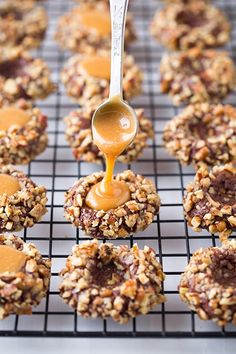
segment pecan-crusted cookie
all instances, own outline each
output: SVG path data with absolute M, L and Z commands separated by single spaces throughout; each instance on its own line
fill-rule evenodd
M 26 243 L 18 237 L 11 235 L 10 236 L 0 235 L 0 247 L 6 246 L 21 252 L 25 255 L 26 260 L 21 270 L 17 272 L 5 272 L 0 274 L 0 319 L 4 319 L 11 314 L 32 314 L 32 307 L 37 306 L 45 295 L 49 287 L 51 263 L 49 259 L 44 259 L 35 246 L 31 243 Z
M 236 243 L 234 239 L 220 247 L 210 247 L 206 249 L 200 249 L 195 252 L 192 257 L 182 276 L 179 286 L 180 297 L 192 310 L 196 311 L 199 317 L 203 320 L 212 320 L 222 327 L 229 323 L 236 325 Z
M 33 58 L 30 54 L 19 47 L 13 48 L 0 48 L 0 101 L 6 101 L 13 102 L 19 98 L 24 98 L 28 100 L 33 100 L 46 98 L 49 94 L 55 90 L 55 86 L 50 79 L 50 72 L 46 63 L 41 58 Z
M 89 100 L 91 102 L 89 103 L 101 101 L 107 97 L 108 99 L 110 82 L 109 75 L 103 77 L 99 77 L 92 74 L 85 69 L 83 64 L 85 60 L 89 60 L 90 57 L 80 55 L 79 53 L 69 58 L 61 72 L 61 80 L 65 87 L 67 93 L 73 100 L 82 105 L 87 104 Z M 128 100 L 135 96 L 140 94 L 142 89 L 143 74 L 131 55 L 126 55 L 124 59 L 124 68 L 123 87 L 124 97 Z M 105 65 L 110 68 L 110 55 L 102 53 L 95 57 L 103 65 Z
M 15 47 L 20 45 L 27 49 L 35 48 L 39 46 L 43 39 L 45 35 L 48 23 L 47 13 L 43 7 L 34 6 L 34 3 L 31 1 L 27 1 L 21 2 L 20 6 L 14 1 L 10 1 L 0 5 L 0 45 L 3 46 Z
M 198 48 L 194 48 L 184 52 L 168 54 L 163 57 L 160 67 L 161 79 L 161 92 L 168 93 L 172 96 L 175 106 L 184 103 L 194 103 L 210 101 L 211 102 L 219 102 L 230 92 L 234 89 L 236 81 L 236 74 L 235 67 L 232 60 L 226 52 L 220 52 L 212 50 L 207 50 L 203 51 Z
M 27 164 L 38 155 L 44 151 L 47 146 L 48 140 L 48 136 L 46 131 L 47 125 L 47 117 L 37 107 L 33 107 L 31 103 L 23 99 L 21 99 L 10 105 L 6 104 L 1 106 L 0 109 L 9 109 L 16 108 L 26 113 L 29 117 L 29 121 L 24 126 L 12 125 L 6 130 L 2 130 L 0 125 L 0 164 Z M 13 111 L 13 115 L 18 113 Z
M 76 182 L 67 192 L 65 198 L 65 218 L 75 226 L 85 231 L 85 233 L 96 238 L 106 238 L 115 239 L 119 237 L 125 238 L 136 232 L 144 230 L 153 220 L 154 216 L 158 213 L 160 205 L 160 199 L 157 193 L 154 185 L 151 180 L 147 179 L 140 175 L 136 175 L 131 171 L 124 171 L 116 176 L 115 179 L 126 182 L 130 191 L 131 199 L 124 204 L 114 209 L 107 211 L 99 210 L 99 211 L 91 209 L 85 204 L 85 200 L 88 193 L 93 186 L 101 181 L 104 176 L 104 172 L 94 173 L 88 177 L 82 178 Z
M 209 172 L 206 166 L 201 167 L 197 172 L 193 183 L 189 184 L 186 188 L 187 192 L 183 202 L 185 214 L 189 226 L 190 226 L 196 231 L 201 231 L 201 229 L 206 229 L 210 232 L 219 234 L 222 242 L 229 236 L 236 227 L 236 168 L 229 165 L 223 166 L 216 166 Z
M 10 195 L 4 194 L 0 196 L 0 232 L 15 231 L 19 231 L 25 227 L 31 227 L 40 220 L 47 210 L 45 206 L 47 201 L 46 193 L 46 189 L 42 186 L 38 186 L 29 178 L 22 172 L 17 170 L 13 166 L 7 165 L 9 166 L 0 166 L 0 174 L 8 175 L 14 177 L 19 184 L 19 189 L 14 194 Z
M 74 8 L 65 14 L 59 19 L 57 29 L 55 35 L 55 39 L 62 49 L 80 53 L 96 53 L 99 49 L 109 50 L 111 46 L 111 39 L 110 16 L 109 9 L 105 3 L 96 1 L 96 3 L 87 3 L 82 6 Z M 135 40 L 136 36 L 132 18 L 130 14 L 127 15 L 125 38 L 125 44 L 127 45 Z
M 169 49 L 174 50 L 185 50 L 192 47 L 207 48 L 221 46 L 229 41 L 230 33 L 230 25 L 224 14 L 217 8 L 212 5 L 207 4 L 201 1 L 193 1 L 188 4 L 180 3 L 172 3 L 168 5 L 160 11 L 157 11 L 151 24 L 151 32 L 154 37 Z
M 78 160 L 90 162 L 100 162 L 104 161 L 103 155 L 94 143 L 92 138 L 91 121 L 94 112 L 96 108 L 86 105 L 72 112 L 65 118 L 66 128 L 65 134 L 68 142 L 72 148 L 74 156 Z M 137 159 L 141 154 L 143 150 L 146 146 L 149 138 L 153 138 L 154 134 L 151 120 L 145 117 L 143 109 L 136 109 L 136 114 L 139 121 L 139 130 L 132 144 L 120 155 L 117 160 L 124 163 L 129 163 Z
M 109 243 L 99 245 L 97 241 L 93 240 L 92 242 L 87 242 L 73 247 L 72 254 L 68 257 L 65 268 L 61 272 L 62 281 L 59 287 L 60 291 L 60 295 L 64 301 L 77 311 L 78 314 L 84 317 L 90 317 L 95 318 L 100 317 L 105 318 L 110 317 L 121 324 L 127 323 L 132 318 L 146 313 L 157 305 L 165 301 L 165 297 L 160 293 L 162 288 L 161 284 L 165 277 L 161 266 L 156 259 L 154 250 L 146 246 L 141 251 L 136 244 L 130 250 L 127 245 L 117 246 L 117 247 Z
M 212 105 L 207 102 L 188 106 L 183 112 L 167 123 L 164 129 L 163 139 L 166 147 L 170 154 L 177 157 L 182 163 L 187 164 L 201 165 L 204 163 L 210 166 L 234 162 L 236 162 L 236 109 L 229 105 Z

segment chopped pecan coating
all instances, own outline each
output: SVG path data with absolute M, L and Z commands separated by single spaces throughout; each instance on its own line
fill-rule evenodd
M 220 239 L 223 241 L 228 238 L 228 237 L 236 227 L 236 168 L 230 165 L 223 166 L 216 166 L 209 172 L 206 166 L 201 167 L 197 172 L 193 183 L 189 184 L 186 188 L 187 192 L 183 202 L 185 214 L 189 226 L 190 226 L 196 231 L 201 231 L 201 229 L 206 229 L 213 234 L 216 233 L 220 235 Z
M 141 251 L 136 244 L 130 249 L 124 245 L 116 247 L 109 243 L 99 245 L 97 241 L 93 240 L 92 242 L 87 242 L 73 247 L 72 254 L 68 257 L 65 268 L 61 272 L 62 281 L 59 287 L 61 297 L 68 305 L 76 310 L 78 314 L 84 317 L 90 317 L 94 318 L 99 317 L 105 318 L 110 317 L 121 324 L 127 323 L 130 319 L 139 315 L 144 314 L 157 305 L 165 301 L 165 297 L 161 294 L 162 284 L 165 276 L 160 265 L 155 257 L 155 252 L 150 248 L 146 246 Z
M 17 170 L 12 166 L 0 166 L 0 174 L 8 174 L 16 178 L 20 185 L 20 190 L 15 193 L 15 194 L 8 196 L 5 194 L 0 197 L 0 232 L 19 231 L 25 227 L 31 227 L 41 219 L 41 217 L 47 212 L 46 205 L 47 199 L 46 194 L 46 190 L 43 186 L 38 186 L 22 172 Z
M 13 235 L 6 236 L 4 235 L 0 235 L 0 245 L 5 245 L 16 249 L 23 252 L 26 257 L 26 262 L 22 270 L 16 273 L 14 272 L 7 272 L 0 274 L 0 319 L 3 319 L 11 314 L 31 314 L 33 307 L 37 306 L 45 295 L 49 287 L 51 263 L 49 259 L 44 259 L 35 246 L 31 243 L 26 243 L 19 238 Z
M 18 126 L 11 127 L 6 131 L 0 131 L 0 164 L 14 164 L 12 165 L 21 164 L 27 164 L 38 155 L 44 151 L 47 146 L 48 140 L 48 136 L 46 131 L 47 125 L 47 118 L 37 107 L 33 107 L 31 103 L 23 99 L 20 99 L 13 104 L 3 104 L 0 108 L 5 108 L 9 106 L 18 108 L 24 110 L 30 117 L 29 122 L 24 126 L 19 128 Z
M 0 5 L 0 45 L 2 46 L 15 47 L 20 45 L 26 49 L 36 48 L 40 45 L 45 35 L 48 23 L 47 14 L 43 7 L 35 6 L 32 1 L 21 1 L 20 5 L 14 1 L 8 1 Z
M 21 47 L 8 48 L 0 48 L 0 103 L 5 102 L 13 102 L 20 98 L 23 98 L 27 100 L 33 100 L 45 98 L 56 89 L 50 78 L 50 72 L 46 63 L 41 58 L 33 58 L 29 53 L 24 51 Z
M 183 164 L 193 164 L 197 166 L 204 164 L 211 166 L 228 163 L 236 162 L 236 109 L 229 105 L 212 105 L 208 103 L 202 103 L 189 106 L 176 117 L 166 124 L 163 136 L 164 143 L 170 154 L 177 157 Z
M 226 52 L 220 52 L 212 50 L 207 50 L 203 51 L 197 48 L 194 48 L 184 52 L 175 53 L 164 55 L 160 65 L 161 81 L 161 91 L 164 93 L 168 93 L 172 96 L 173 102 L 176 106 L 185 103 L 216 102 L 221 101 L 229 93 L 234 89 L 236 81 L 236 71 L 232 60 Z
M 222 12 L 222 11 L 212 5 L 204 3 L 203 1 L 192 1 L 189 3 L 171 3 L 161 10 L 157 11 L 151 24 L 151 32 L 154 37 L 164 45 L 171 50 L 186 50 L 193 47 L 204 48 L 210 48 L 225 45 L 229 40 L 231 27 L 226 17 Z
M 194 253 L 181 278 L 179 289 L 180 298 L 193 310 L 197 312 L 198 316 L 203 320 L 212 320 L 222 327 L 229 323 L 236 325 L 236 243 L 234 239 L 230 242 L 226 242 L 222 247 L 210 247 L 206 249 L 200 249 Z
M 92 186 L 101 181 L 104 176 L 103 172 L 93 174 L 77 181 L 67 192 L 65 198 L 65 218 L 75 226 L 85 231 L 85 233 L 96 238 L 107 238 L 114 239 L 120 237 L 125 238 L 136 232 L 146 229 L 149 224 L 153 221 L 154 216 L 158 213 L 160 205 L 160 199 L 152 182 L 140 175 L 136 175 L 131 171 L 126 171 L 115 176 L 117 180 L 126 182 L 130 191 L 131 199 L 124 204 L 116 208 L 108 211 L 98 210 L 94 210 L 86 206 L 85 201 L 86 197 Z

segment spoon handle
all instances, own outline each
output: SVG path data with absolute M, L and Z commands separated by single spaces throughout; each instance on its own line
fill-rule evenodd
M 123 79 L 123 63 L 124 41 L 125 27 L 127 10 L 128 6 L 129 0 L 110 0 L 111 23 L 112 27 L 112 37 L 111 60 L 111 65 L 110 88 L 110 98 L 119 95 L 122 99 L 123 95 L 122 85 Z

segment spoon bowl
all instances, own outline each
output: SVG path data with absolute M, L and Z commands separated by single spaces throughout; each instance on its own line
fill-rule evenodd
M 135 138 L 138 130 L 138 121 L 136 113 L 132 107 L 119 96 L 108 99 L 98 107 L 93 116 L 92 121 L 92 131 L 94 142 L 103 153 L 108 154 L 112 150 L 114 155 L 117 156 L 121 154 L 125 149 L 129 145 L 130 145 Z

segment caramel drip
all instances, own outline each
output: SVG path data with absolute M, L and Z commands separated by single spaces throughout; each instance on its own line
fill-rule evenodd
M 93 55 L 95 56 L 87 56 L 81 61 L 81 65 L 86 72 L 90 75 L 98 78 L 110 80 L 110 67 L 111 63 L 110 62 L 110 58 L 103 56 Z
M 76 10 L 78 17 L 78 21 L 85 27 L 93 30 L 103 37 L 110 35 L 111 31 L 111 22 L 109 12 L 105 10 L 102 12 L 93 9 L 87 8 L 79 8 Z
M 20 185 L 17 179 L 14 177 L 7 174 L 0 174 L 0 196 L 4 195 L 2 194 L 7 194 L 7 196 L 10 196 L 14 194 L 18 191 L 20 190 Z
M 0 245 L 0 273 L 9 272 L 16 272 L 14 273 L 21 271 L 24 266 L 26 262 L 26 255 L 21 251 L 15 249 L 11 247 L 3 245 Z
M 125 106 L 121 104 L 120 97 L 111 98 L 109 104 L 104 107 L 99 114 L 94 123 L 93 134 L 94 142 L 103 153 L 104 153 L 106 161 L 106 171 L 104 179 L 93 187 L 88 194 L 86 200 L 86 204 L 91 208 L 95 210 L 105 210 L 105 211 L 116 208 L 126 202 L 130 199 L 130 193 L 128 185 L 124 181 L 120 181 L 113 179 L 113 174 L 116 158 L 124 151 L 134 138 L 136 131 L 135 119 L 129 110 Z
M 27 123 L 30 119 L 30 117 L 28 113 L 21 109 L 13 107 L 8 107 L 0 109 L 0 130 L 7 131 L 10 127 L 15 126 L 21 127 L 27 124 Z

